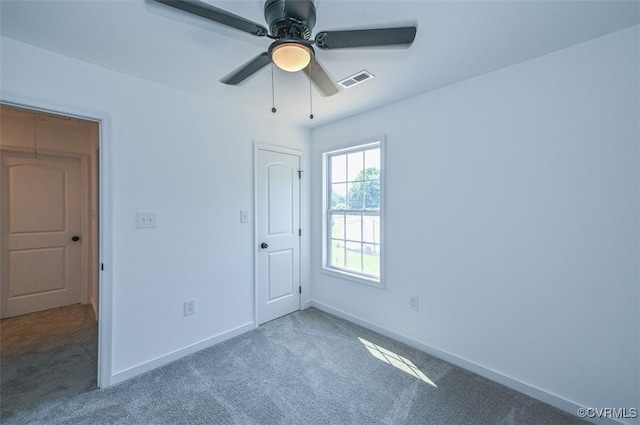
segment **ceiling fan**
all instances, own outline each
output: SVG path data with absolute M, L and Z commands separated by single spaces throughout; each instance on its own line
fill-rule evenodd
M 265 0 L 264 13 L 269 29 L 257 23 L 214 6 L 197 0 L 154 0 L 172 7 L 260 37 L 267 37 L 274 40 L 266 52 L 261 53 L 220 80 L 223 84 L 236 85 L 272 62 L 285 71 L 294 72 L 302 70 L 325 96 L 336 94 L 338 89 L 315 58 L 314 44 L 317 48 L 328 50 L 333 49 L 401 45 L 410 46 L 414 40 L 417 30 L 415 26 L 353 30 L 327 31 L 318 32 L 311 40 L 312 31 L 316 21 L 316 9 L 312 0 Z

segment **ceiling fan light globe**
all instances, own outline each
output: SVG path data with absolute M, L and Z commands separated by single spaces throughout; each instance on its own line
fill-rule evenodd
M 293 42 L 289 43 L 283 43 L 274 47 L 271 52 L 271 58 L 274 64 L 283 70 L 290 72 L 297 72 L 307 67 L 313 58 L 313 52 L 308 46 L 298 43 Z

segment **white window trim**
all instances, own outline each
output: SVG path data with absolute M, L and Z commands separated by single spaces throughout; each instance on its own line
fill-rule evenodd
M 385 225 L 386 221 L 385 217 L 386 179 L 386 149 L 385 136 L 379 136 L 348 144 L 348 145 L 323 153 L 322 158 L 322 253 L 322 266 L 320 271 L 325 274 L 340 278 L 346 280 L 370 286 L 381 289 L 385 288 L 385 239 Z M 327 195 L 329 182 L 328 157 L 335 154 L 347 153 L 350 151 L 358 151 L 371 145 L 379 145 L 380 151 L 380 182 L 381 194 L 379 215 L 380 217 L 380 275 L 379 279 L 372 278 L 356 273 L 328 266 L 328 260 L 327 255 L 329 238 L 328 214 L 329 208 Z

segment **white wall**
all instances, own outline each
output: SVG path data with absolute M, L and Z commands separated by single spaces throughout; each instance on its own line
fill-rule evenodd
M 312 130 L 312 138 L 312 252 L 312 297 L 317 305 L 369 323 L 421 345 L 453 356 L 493 375 L 497 373 L 548 393 L 553 403 L 555 397 L 586 407 L 639 407 L 640 391 L 639 262 L 639 30 L 634 27 L 440 90 Z M 376 289 L 321 273 L 321 153 L 335 147 L 382 134 L 386 134 L 386 289 Z M 409 295 L 420 296 L 420 312 L 409 310 Z
M 639 397 L 638 183 L 638 31 L 637 27 L 312 131 L 312 180 L 312 299 L 321 303 L 575 403 L 593 407 L 632 407 Z M 224 106 L 3 38 L 0 97 L 73 109 L 108 117 L 112 169 L 114 254 L 112 264 L 114 294 L 113 373 L 122 375 L 132 368 L 253 321 L 253 226 L 239 223 L 239 209 L 253 209 L 252 142 L 257 141 L 308 150 L 309 131 L 228 110 Z M 337 145 L 382 134 L 387 134 L 387 166 L 386 289 L 382 290 L 320 274 L 320 153 Z M 156 211 L 159 225 L 154 231 L 135 229 L 136 211 Z M 182 316 L 182 301 L 191 298 L 197 299 L 197 315 L 186 318 Z M 408 294 L 420 295 L 420 312 L 408 310 Z
M 254 321 L 253 242 L 253 224 L 240 224 L 240 209 L 253 210 L 253 142 L 269 143 L 307 151 L 309 130 L 275 123 L 271 120 L 228 109 L 225 104 L 206 100 L 68 58 L 3 37 L 1 78 L 2 99 L 24 99 L 28 103 L 85 111 L 107 117 L 111 159 L 113 222 L 113 261 L 110 265 L 113 278 L 113 346 L 112 373 L 121 379 L 145 369 L 131 369 L 239 327 L 250 327 Z M 136 229 L 137 211 L 157 213 L 157 229 Z M 195 316 L 183 317 L 183 300 L 196 299 Z M 308 218 L 302 215 L 303 225 L 308 225 Z

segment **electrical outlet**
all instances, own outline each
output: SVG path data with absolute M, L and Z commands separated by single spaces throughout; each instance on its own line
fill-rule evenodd
M 195 300 L 188 300 L 184 301 L 184 316 L 194 315 L 196 311 L 195 306 Z
M 409 296 L 409 308 L 413 310 L 418 311 L 419 309 L 419 297 L 414 295 L 410 295 L 412 296 Z
M 148 212 L 146 213 L 137 213 L 137 228 L 156 228 L 156 216 L 155 212 Z

